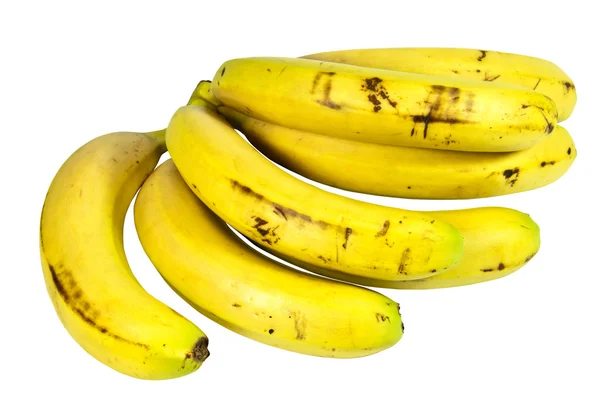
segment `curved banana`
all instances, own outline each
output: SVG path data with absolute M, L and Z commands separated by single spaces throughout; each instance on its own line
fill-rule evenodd
M 576 104 L 577 97 L 574 83 L 565 72 L 552 62 L 540 58 L 495 51 L 458 48 L 381 48 L 379 49 L 357 49 L 326 52 L 308 55 L 302 58 L 398 71 L 453 78 L 454 77 L 484 81 L 514 84 L 532 89 L 551 98 L 556 104 L 558 111 L 558 121 L 564 121 L 570 116 Z
M 226 61 L 215 74 L 211 88 L 213 94 L 224 105 L 254 118 L 290 128 L 342 138 L 373 143 L 452 150 L 496 152 L 521 150 L 532 146 L 555 129 L 557 116 L 556 106 L 550 98 L 533 90 L 513 85 L 456 78 L 430 76 L 304 59 L 274 58 L 246 58 Z
M 512 209 L 495 207 L 484 207 L 466 210 L 426 212 L 432 217 L 452 224 L 459 229 L 464 239 L 464 252 L 461 260 L 456 267 L 423 279 L 393 282 L 366 278 L 337 271 L 323 269 L 286 256 L 257 242 L 253 242 L 265 250 L 282 259 L 315 273 L 337 279 L 367 286 L 401 289 L 429 289 L 454 287 L 474 284 L 500 278 L 516 271 L 532 259 L 540 248 L 540 231 L 538 226 L 528 215 Z
M 41 260 L 48 293 L 60 319 L 70 334 L 85 350 L 99 361 L 124 374 L 143 379 L 165 379 L 179 377 L 197 370 L 209 354 L 207 349 L 208 339 L 201 330 L 185 318 L 147 293 L 136 280 L 127 262 L 123 246 L 123 224 L 127 209 L 134 195 L 156 165 L 165 148 L 164 131 L 149 134 L 122 132 L 105 135 L 92 140 L 73 153 L 56 174 L 50 186 L 43 206 L 40 227 Z
M 308 274 L 282 265 L 252 250 L 232 232 L 227 225 L 207 208 L 188 187 L 172 161 L 168 160 L 152 173 L 136 198 L 134 213 L 137 232 L 147 254 L 168 284 L 193 306 L 206 316 L 239 334 L 269 345 L 300 353 L 325 357 L 348 358 L 370 355 L 390 347 L 400 340 L 403 330 L 398 304 L 389 298 L 370 290 Z
M 218 111 L 260 151 L 271 160 L 303 176 L 328 185 L 347 190 L 386 196 L 429 199 L 464 199 L 496 196 L 526 191 L 547 185 L 557 180 L 570 168 L 577 154 L 573 141 L 567 130 L 558 125 L 554 133 L 529 149 L 506 153 L 477 153 L 401 147 L 352 141 L 299 131 L 260 121 L 225 107 L 219 107 Z
M 454 227 L 419 213 L 367 203 L 326 192 L 291 176 L 274 165 L 254 149 L 217 113 L 205 107 L 187 106 L 179 109 L 172 118 L 167 129 L 167 146 L 173 160 L 184 179 L 202 201 L 224 220 L 244 234 L 285 254 L 327 269 L 349 271 L 356 275 L 392 281 L 422 278 L 452 267 L 459 261 L 462 253 L 462 238 Z

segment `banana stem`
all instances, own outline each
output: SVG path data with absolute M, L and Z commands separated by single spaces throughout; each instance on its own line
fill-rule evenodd
M 187 104 L 188 105 L 192 105 L 203 106 L 208 108 L 216 112 L 216 106 L 218 102 L 215 98 L 208 95 L 209 90 L 208 90 L 211 81 L 203 80 L 198 83 Z M 158 141 L 162 152 L 167 152 L 165 134 L 166 136 L 166 129 L 165 129 L 155 131 L 146 133 L 149 136 L 153 138 Z
M 153 132 L 148 132 L 145 134 L 156 140 L 159 144 L 162 151 L 163 152 L 167 151 L 166 144 L 166 139 L 165 137 L 166 133 L 166 129 L 161 129 L 163 130 L 151 131 Z
M 190 105 L 194 104 L 194 100 L 195 100 L 201 97 L 200 95 L 200 91 L 204 81 L 205 82 L 207 81 L 203 80 L 201 81 L 200 81 L 194 90 L 188 102 L 188 105 Z
M 201 98 L 191 98 L 187 105 L 203 106 L 208 108 L 214 111 L 216 108 L 214 105 L 205 100 Z
M 201 80 L 198 84 L 194 90 L 189 100 L 187 105 L 198 105 L 207 107 L 215 111 L 217 106 L 221 105 L 220 101 L 213 95 L 210 89 L 211 81 L 209 80 Z

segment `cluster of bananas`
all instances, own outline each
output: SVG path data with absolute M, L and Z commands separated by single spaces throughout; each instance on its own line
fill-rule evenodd
M 482 198 L 534 189 L 553 182 L 567 171 L 577 154 L 568 131 L 556 124 L 570 116 L 576 101 L 575 87 L 567 75 L 554 64 L 540 59 L 490 51 L 459 49 L 373 49 L 323 53 L 300 58 L 249 58 L 226 61 L 211 80 L 199 83 L 188 104 L 176 111 L 166 130 L 149 133 L 118 132 L 95 138 L 72 154 L 53 179 L 43 206 L 40 228 L 41 257 L 47 289 L 59 317 L 73 338 L 96 359 L 122 373 L 145 379 L 168 379 L 196 371 L 209 355 L 207 337 L 197 326 L 147 293 L 132 274 L 122 245 L 125 213 L 139 189 L 134 208 L 135 228 L 145 251 L 168 285 L 201 313 L 237 333 L 269 345 L 304 354 L 344 358 L 367 356 L 395 345 L 404 333 L 397 302 L 360 285 L 404 289 L 440 288 L 472 284 L 506 276 L 529 262 L 541 246 L 539 227 L 528 215 L 513 209 L 490 207 L 451 211 L 417 212 L 367 203 L 324 191 L 289 175 L 270 160 L 311 179 L 342 189 L 387 196 L 430 199 Z M 238 237 L 239 233 L 271 254 L 317 274 L 303 273 L 256 252 Z M 167 148 L 172 158 L 154 169 Z

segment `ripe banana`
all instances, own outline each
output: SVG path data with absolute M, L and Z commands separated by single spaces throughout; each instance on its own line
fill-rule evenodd
M 433 199 L 460 199 L 490 197 L 535 189 L 551 183 L 559 178 L 569 169 L 577 154 L 573 141 L 566 129 L 558 126 L 553 134 L 526 150 L 504 153 L 476 153 L 402 147 L 352 141 L 299 131 L 257 120 L 225 107 L 219 107 L 218 111 L 260 151 L 271 160 L 303 176 L 334 187 L 359 192 L 395 197 Z
M 182 376 L 197 370 L 209 354 L 207 348 L 208 340 L 202 331 L 188 320 L 147 293 L 136 280 L 127 262 L 123 246 L 123 227 L 126 211 L 134 195 L 156 165 L 165 148 L 164 130 L 148 134 L 124 132 L 105 135 L 92 140 L 73 153 L 56 174 L 50 186 L 43 206 L 40 227 L 40 244 L 43 272 L 48 292 L 59 318 L 73 338 L 90 354 L 101 362 L 124 374 L 143 379 L 166 379 Z
M 456 77 L 491 82 L 514 84 L 532 89 L 551 98 L 556 104 L 558 111 L 558 121 L 566 120 L 571 114 L 576 104 L 577 97 L 574 83 L 565 72 L 553 63 L 539 58 L 502 52 L 460 48 L 381 48 L 379 49 L 363 49 L 334 51 L 308 55 L 302 58 L 397 71 L 445 77 Z
M 403 330 L 398 304 L 389 298 L 370 290 L 304 273 L 280 264 L 252 250 L 234 234 L 228 226 L 205 206 L 188 187 L 172 161 L 168 160 L 151 174 L 137 197 L 134 210 L 136 228 L 143 247 L 157 269 L 170 286 L 194 307 L 209 318 L 239 334 L 269 345 L 300 353 L 325 357 L 348 358 L 370 355 L 390 347 L 400 340 Z
M 462 239 L 458 231 L 452 226 L 420 213 L 366 203 L 327 192 L 294 178 L 274 165 L 255 150 L 217 113 L 205 107 L 191 105 L 180 108 L 172 118 L 167 129 L 167 147 L 181 175 L 197 196 L 220 217 L 242 233 L 283 253 L 309 263 L 328 269 L 344 271 L 361 276 L 392 281 L 422 278 L 453 267 L 462 256 Z
M 305 59 L 273 58 L 246 58 L 226 61 L 215 74 L 211 88 L 213 94 L 224 105 L 254 118 L 295 129 L 358 141 L 414 147 L 493 152 L 522 150 L 530 147 L 552 132 L 556 126 L 557 110 L 553 100 L 530 89 L 508 84 L 414 74 Z
M 310 271 L 326 276 L 367 286 L 401 289 L 425 289 L 444 288 L 468 285 L 496 279 L 513 273 L 532 259 L 540 248 L 540 231 L 538 226 L 528 215 L 512 209 L 495 207 L 485 207 L 466 210 L 427 212 L 431 217 L 453 224 L 462 233 L 464 240 L 464 252 L 461 260 L 456 267 L 424 279 L 392 282 L 361 277 L 342 272 L 323 269 L 286 256 L 256 242 L 258 246 L 278 257 Z

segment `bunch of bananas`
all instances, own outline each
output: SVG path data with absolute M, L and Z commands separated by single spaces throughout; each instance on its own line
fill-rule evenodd
M 511 274 L 532 259 L 540 247 L 540 227 L 526 214 L 509 208 L 489 207 L 451 211 L 417 212 L 367 203 L 324 191 L 287 174 L 270 160 L 311 179 L 342 189 L 379 195 L 426 199 L 461 199 L 497 196 L 538 188 L 556 180 L 567 171 L 577 155 L 568 131 L 556 124 L 570 116 L 576 101 L 575 87 L 567 75 L 553 63 L 535 58 L 483 50 L 410 48 L 338 51 L 295 58 L 249 58 L 226 61 L 217 71 L 212 81 L 200 81 L 187 105 L 176 110 L 166 130 L 148 133 L 116 132 L 96 138 L 75 151 L 62 166 L 51 183 L 43 206 L 40 227 L 41 260 L 47 289 L 59 317 L 73 338 L 93 357 L 123 374 L 145 379 L 169 379 L 196 371 L 208 356 L 208 338 L 197 326 L 144 291 L 131 271 L 123 247 L 124 214 L 139 189 L 134 208 L 135 226 L 144 250 L 169 286 L 202 314 L 241 335 L 286 350 L 318 356 L 346 358 L 366 356 L 391 347 L 401 339 L 404 328 L 396 301 L 359 285 L 403 289 L 429 289 L 474 284 Z M 242 242 L 234 230 L 271 254 L 316 274 L 298 271 L 257 252 Z M 168 148 L 171 158 L 156 169 L 159 159 Z

